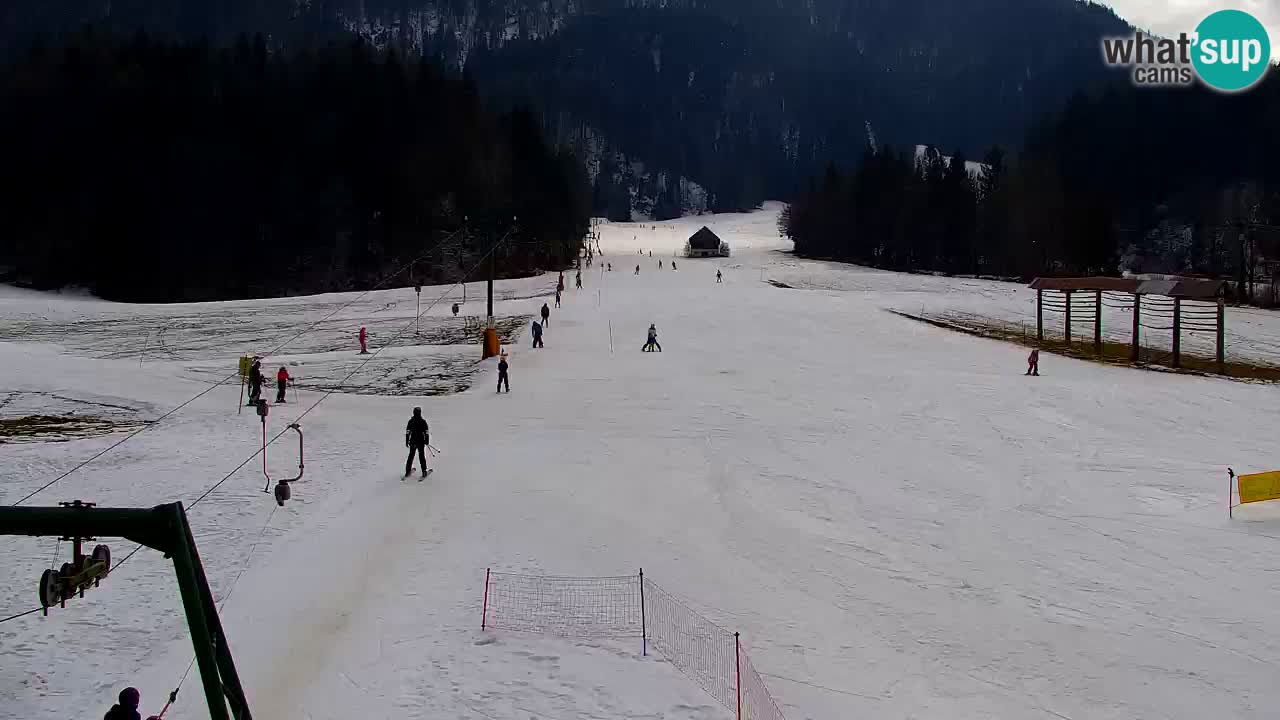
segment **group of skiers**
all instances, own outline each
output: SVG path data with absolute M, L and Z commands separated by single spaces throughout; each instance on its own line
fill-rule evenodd
M 257 405 L 261 396 L 262 385 L 266 381 L 262 370 L 260 358 L 254 356 L 248 375 L 248 405 L 253 406 Z M 286 367 L 282 365 L 277 372 L 277 394 L 275 402 L 280 405 L 286 403 L 286 391 L 289 383 L 293 380 Z

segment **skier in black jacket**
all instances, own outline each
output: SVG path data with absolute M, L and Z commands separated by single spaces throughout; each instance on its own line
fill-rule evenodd
M 430 443 L 428 422 L 421 416 L 421 407 L 414 407 L 413 414 L 407 424 L 405 437 L 406 447 L 410 448 L 406 464 L 405 477 L 411 475 L 415 451 L 416 452 L 423 477 L 427 474 L 425 455 L 425 449 Z

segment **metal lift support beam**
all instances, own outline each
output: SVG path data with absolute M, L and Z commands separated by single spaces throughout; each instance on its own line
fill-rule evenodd
M 253 720 L 251 715 L 182 504 L 172 503 L 147 509 L 82 507 L 0 507 L 0 535 L 20 536 L 46 536 L 121 537 L 161 552 L 172 559 L 212 720 Z

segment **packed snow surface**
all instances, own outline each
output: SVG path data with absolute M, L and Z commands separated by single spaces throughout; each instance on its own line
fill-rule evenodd
M 448 311 L 460 288 L 425 315 L 419 329 L 356 372 L 356 330 L 367 325 L 375 351 L 412 320 L 417 306 L 411 288 L 370 293 L 265 363 L 269 378 L 284 363 L 301 385 L 268 419 L 273 434 L 328 390 L 340 389 L 305 418 L 307 475 L 286 507 L 275 509 L 256 459 L 189 511 L 194 532 L 255 716 L 271 720 L 339 718 L 727 718 L 731 715 L 668 664 L 624 642 L 586 642 L 479 630 L 484 570 L 590 576 L 644 572 L 724 627 L 742 632 L 756 665 L 789 718 L 974 718 L 1273 718 L 1280 703 L 1280 503 L 1243 506 L 1227 518 L 1227 465 L 1243 472 L 1276 469 L 1277 387 L 1041 357 L 1041 378 L 1023 377 L 1025 349 L 912 322 L 884 309 L 969 312 L 1034 321 L 1025 290 L 1003 283 L 903 275 L 794 259 L 775 229 L 778 205 L 755 213 L 599 226 L 604 254 L 551 315 L 545 349 L 531 350 L 526 322 L 551 295 L 556 275 L 499 283 L 498 314 L 512 326 L 511 394 L 494 394 L 494 361 L 480 362 L 472 330 Z M 0 420 L 45 407 L 126 424 L 108 434 L 0 444 L 0 502 L 11 503 L 234 371 L 240 353 L 266 351 L 356 296 L 139 307 L 8 289 L 0 293 Z M 157 712 L 192 658 L 171 565 L 143 550 L 82 600 L 0 625 L 0 689 L 6 718 L 100 717 L 125 684 L 141 688 L 144 715 Z M 33 498 L 31 505 L 78 498 L 113 507 L 193 501 L 261 445 L 259 418 L 239 409 L 239 384 L 222 386 Z M 38 573 L 70 552 L 52 538 L 6 538 L 0 549 L 0 617 L 35 605 Z M 404 423 L 421 405 L 440 454 L 427 481 L 402 482 Z M 704 223 L 733 247 L 733 258 L 672 261 L 674 252 Z M 1280 334 L 1278 316 L 1250 311 L 1231 338 L 1261 356 Z M 193 670 L 167 719 L 205 718 L 201 687 Z M 273 474 L 294 470 L 297 451 L 288 435 L 267 453 Z M 480 284 L 471 284 L 462 316 L 483 314 Z M 648 324 L 655 323 L 664 353 L 640 353 Z M 109 539 L 117 559 L 134 546 Z M 446 288 L 423 288 L 425 306 Z

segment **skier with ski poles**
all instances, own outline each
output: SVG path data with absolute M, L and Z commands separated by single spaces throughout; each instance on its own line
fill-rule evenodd
M 422 476 L 424 477 L 428 474 L 425 452 L 430 440 L 428 423 L 422 416 L 420 407 L 414 407 L 413 414 L 406 425 L 405 442 L 409 450 L 404 477 L 411 476 L 415 452 L 418 458 Z
M 277 375 L 277 386 L 278 390 L 277 394 L 276 403 L 279 404 L 286 403 L 286 390 L 288 382 L 292 379 L 289 374 L 285 366 L 282 365 L 279 369 Z
M 655 324 L 651 324 L 648 330 L 647 339 L 646 343 L 642 349 L 645 352 L 653 352 L 656 347 L 656 352 L 662 352 L 661 347 L 657 340 L 657 333 Z

